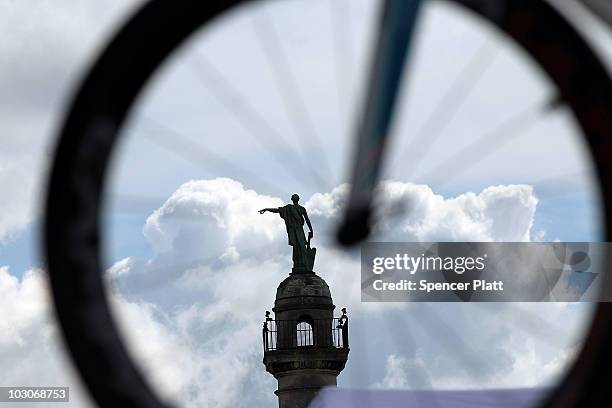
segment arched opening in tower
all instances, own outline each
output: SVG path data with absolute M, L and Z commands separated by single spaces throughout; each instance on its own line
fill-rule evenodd
M 312 318 L 308 316 L 301 316 L 298 320 L 296 328 L 297 340 L 297 347 L 310 346 L 314 346 L 314 336 L 312 322 Z

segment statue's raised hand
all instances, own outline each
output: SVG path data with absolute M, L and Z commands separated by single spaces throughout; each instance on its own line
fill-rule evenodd
M 258 211 L 260 215 L 261 214 L 264 214 L 265 213 L 267 209 L 263 209 Z

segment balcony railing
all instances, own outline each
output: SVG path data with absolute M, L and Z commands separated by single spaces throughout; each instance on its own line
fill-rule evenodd
M 267 317 L 262 330 L 264 351 L 293 349 L 305 347 L 322 347 L 345 348 L 349 348 L 348 337 L 348 318 L 345 313 L 342 317 L 329 319 L 279 320 L 274 320 Z

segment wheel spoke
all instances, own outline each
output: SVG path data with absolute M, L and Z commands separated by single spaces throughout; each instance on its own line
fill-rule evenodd
M 353 66 L 353 58 L 351 38 L 351 28 L 350 9 L 349 2 L 344 0 L 329 1 L 333 32 L 336 75 L 338 110 L 340 118 L 350 118 L 350 112 L 349 104 L 343 102 L 351 99 L 346 96 L 350 89 L 349 82 L 350 78 L 347 74 L 351 70 L 348 68 Z
M 142 118 L 143 123 L 151 128 L 152 132 L 144 132 L 145 137 L 159 146 L 171 151 L 177 155 L 198 165 L 207 170 L 210 176 L 218 175 L 211 169 L 216 168 L 218 173 L 223 174 L 236 173 L 260 187 L 276 194 L 280 194 L 283 190 L 268 181 L 261 178 L 254 173 L 241 167 L 206 148 L 200 144 L 182 135 L 157 121 L 150 118 Z
M 528 107 L 521 111 L 513 115 L 510 119 L 506 120 L 492 130 L 481 136 L 464 148 L 452 155 L 439 165 L 418 178 L 421 182 L 425 182 L 431 185 L 435 183 L 445 184 L 471 168 L 479 162 L 485 159 L 494 152 L 498 150 L 512 140 L 525 134 L 526 131 L 547 115 L 554 111 L 559 105 L 554 102 L 548 102 L 543 105 L 539 103 L 535 106 Z
M 533 186 L 535 190 L 541 193 L 546 192 L 547 197 L 550 197 L 576 193 L 584 190 L 584 186 L 581 182 L 580 188 L 576 188 L 576 183 L 572 187 L 568 181 L 568 180 L 591 177 L 591 174 L 586 170 L 582 172 L 575 172 L 558 175 L 530 181 L 524 181 L 523 184 L 528 184 Z
M 559 340 L 565 337 L 566 330 L 558 325 L 553 324 L 551 321 L 542 318 L 522 306 L 522 302 L 514 302 L 507 305 L 504 315 L 504 319 L 513 323 L 513 326 L 520 330 L 529 336 L 540 340 L 542 344 L 552 347 L 556 347 L 565 346 Z M 493 315 L 493 310 L 485 303 L 475 302 L 479 309 L 486 311 L 492 322 L 496 321 L 498 316 Z
M 398 162 L 390 168 L 395 170 L 406 156 L 410 156 L 410 168 L 408 172 L 408 177 L 414 174 L 420 163 L 454 117 L 461 108 L 466 99 L 486 72 L 488 68 L 494 60 L 496 55 L 494 46 L 487 42 L 481 46 L 451 85 L 441 99 L 440 103 L 435 107 L 424 123 L 417 131 L 409 144 L 398 158 Z
M 296 167 L 296 162 L 300 156 L 286 140 L 259 114 L 255 108 L 246 101 L 229 83 L 218 70 L 202 58 L 193 59 L 195 67 L 193 71 L 204 87 L 212 91 L 218 99 L 236 118 L 247 130 L 268 152 L 278 163 L 282 165 L 287 173 L 292 173 L 298 181 L 303 182 L 303 174 L 309 174 L 316 186 L 321 190 L 329 187 L 324 177 L 319 174 L 316 168 L 307 161 L 299 160 Z M 292 153 L 291 157 L 281 150 Z
M 470 346 L 461 335 L 458 334 L 455 328 L 445 322 L 429 303 L 423 302 L 418 305 L 424 309 L 422 313 L 404 314 L 420 325 L 423 330 L 433 341 L 438 343 L 444 348 L 449 350 L 448 356 L 454 359 L 458 368 L 463 368 L 470 367 L 473 373 L 481 376 L 488 371 L 487 366 L 489 366 L 488 362 L 481 357 L 477 350 Z
M 186 262 L 174 263 L 167 265 L 154 266 L 147 269 L 147 279 L 142 281 L 130 291 L 125 291 L 125 288 L 121 288 L 126 295 L 134 294 L 141 295 L 157 290 L 161 289 L 173 280 L 177 279 L 184 275 L 188 270 L 209 264 L 219 260 L 223 254 L 219 253 L 206 257 L 197 258 Z M 251 249 L 256 252 L 263 252 L 270 245 L 262 245 Z M 122 278 L 119 278 L 111 284 L 116 288 L 121 286 L 116 284 Z
M 464 148 L 452 155 L 441 164 L 418 178 L 421 182 L 425 182 L 429 184 L 440 183 L 444 184 L 452 180 L 469 169 L 477 163 L 485 159 L 493 152 L 501 148 L 507 143 L 519 136 L 525 131 L 535 124 L 540 117 L 540 110 L 529 107 L 510 118 L 492 130 L 481 136 Z
M 285 103 L 283 105 L 295 128 L 296 133 L 300 136 L 302 150 L 306 158 L 312 157 L 312 153 L 308 152 L 306 141 L 310 141 L 317 152 L 317 158 L 324 174 L 331 175 L 331 169 L 326 155 L 326 151 L 322 144 L 301 94 L 297 81 L 290 67 L 290 63 L 284 51 L 278 35 L 264 8 L 252 18 L 254 30 L 270 66 L 274 72 L 275 83 Z

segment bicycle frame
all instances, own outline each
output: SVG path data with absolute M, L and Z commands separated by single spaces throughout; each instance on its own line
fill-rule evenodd
M 357 133 L 357 144 L 353 171 L 351 182 L 352 187 L 344 220 L 338 232 L 338 240 L 345 245 L 355 244 L 368 237 L 373 191 L 378 179 L 385 146 L 393 116 L 396 101 L 402 78 L 402 75 L 422 0 L 385 0 L 373 61 L 363 114 Z

